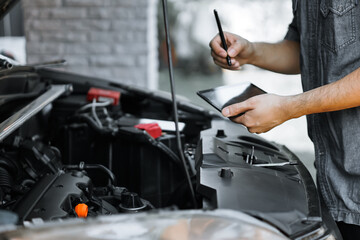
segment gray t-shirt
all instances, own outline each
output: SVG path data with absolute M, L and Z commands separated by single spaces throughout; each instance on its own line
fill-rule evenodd
M 299 42 L 301 54 L 300 59 L 303 90 L 307 91 L 339 80 L 360 67 L 360 7 L 357 0 L 293 0 L 293 9 L 294 17 L 285 39 Z M 318 186 L 326 204 L 335 220 L 360 225 L 360 107 L 345 110 L 326 113 L 307 115 L 308 133 L 315 146 L 317 175 Z

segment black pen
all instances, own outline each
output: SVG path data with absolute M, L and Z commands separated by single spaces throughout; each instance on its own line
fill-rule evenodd
M 228 48 L 227 50 L 227 45 L 225 39 L 222 29 L 219 17 L 218 16 L 217 12 L 214 8 L 214 13 L 218 28 L 220 37 L 222 42 L 223 47 L 227 53 Z M 228 66 L 229 66 L 233 65 L 231 63 L 231 59 L 229 55 L 227 55 L 227 58 L 226 56 Z

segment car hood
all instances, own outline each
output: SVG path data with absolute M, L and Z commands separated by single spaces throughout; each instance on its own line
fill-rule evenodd
M 10 10 L 19 0 L 0 0 L 0 19 L 2 19 Z

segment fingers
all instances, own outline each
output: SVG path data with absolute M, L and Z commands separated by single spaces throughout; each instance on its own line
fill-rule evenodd
M 226 56 L 225 58 L 221 56 L 220 56 L 217 54 L 212 50 L 211 51 L 211 55 L 214 61 L 220 62 L 221 63 L 225 63 L 223 64 L 227 63 Z
M 239 70 L 242 65 L 248 63 L 248 58 L 246 48 L 249 47 L 248 41 L 237 35 L 226 32 L 224 32 L 225 37 L 227 42 L 228 49 L 227 53 L 223 48 L 220 36 L 216 35 L 211 41 L 209 45 L 211 49 L 211 55 L 215 63 L 216 64 L 223 68 L 233 70 Z M 231 59 L 231 66 L 228 66 L 226 57 L 229 55 Z
M 228 51 L 228 52 L 225 51 L 223 46 L 222 45 L 221 39 L 219 35 L 216 35 L 211 41 L 209 45 L 213 52 L 219 56 L 225 58 L 229 54 L 230 57 L 235 57 L 241 52 L 243 47 L 245 45 L 241 43 L 245 41 L 245 40 L 239 36 L 227 32 L 223 32 L 227 43 Z
M 234 57 L 238 56 L 246 47 L 246 45 L 247 41 L 241 37 L 239 35 L 238 38 L 228 38 L 229 43 L 228 46 L 228 52 L 229 56 L 233 58 Z
M 240 63 L 233 58 L 232 60 L 231 58 L 231 66 L 228 65 L 226 58 L 223 58 L 217 55 L 216 55 L 212 50 L 211 55 L 213 58 L 214 63 L 223 68 L 229 69 L 232 70 L 236 70 L 240 69 Z
M 250 99 L 245 101 L 231 105 L 227 107 L 222 110 L 222 114 L 226 117 L 227 117 L 232 121 L 236 123 L 244 125 L 248 130 L 251 133 L 261 133 L 266 132 L 271 128 L 267 129 L 263 128 L 259 122 L 251 116 L 254 109 L 253 100 L 254 99 Z
M 213 52 L 217 55 L 221 57 L 226 58 L 227 54 L 227 53 L 222 46 L 221 40 L 219 35 L 216 35 L 211 41 L 209 44 L 209 45 Z
M 229 119 L 233 122 L 238 124 L 242 124 L 243 126 L 247 128 L 247 130 L 251 133 L 255 133 L 257 134 L 264 133 L 270 130 L 272 128 L 265 128 L 261 126 L 259 126 L 259 123 L 250 119 L 248 115 L 249 113 L 250 112 L 246 112 L 240 116 L 236 117 L 230 117 Z
M 231 117 L 236 116 L 240 114 L 250 110 L 253 109 L 251 105 L 247 103 L 250 101 L 244 101 L 239 103 L 233 104 L 222 109 L 222 114 L 226 117 Z
M 238 124 L 242 124 L 243 126 L 247 128 L 247 130 L 251 133 L 262 133 L 262 132 L 255 124 L 253 125 L 251 121 L 248 121 L 248 118 L 247 113 L 245 113 L 240 116 L 236 117 L 230 117 L 229 119 L 233 122 Z
M 227 44 L 228 50 L 227 52 L 230 57 L 233 58 L 237 56 L 243 51 L 246 46 L 246 42 L 248 42 L 243 38 L 242 37 L 225 32 L 224 34 L 226 39 L 227 39 Z
M 245 101 L 235 104 L 229 106 L 224 108 L 222 112 L 224 116 L 229 117 L 231 121 L 244 125 L 250 133 L 262 133 L 266 132 L 288 120 L 294 117 L 288 109 L 293 107 L 286 101 L 292 98 L 280 96 L 272 94 L 262 94 L 250 98 Z M 239 116 L 240 113 L 244 113 L 243 114 Z
M 222 68 L 226 69 L 230 69 L 233 70 L 233 68 L 234 70 L 233 65 L 232 66 L 228 66 L 228 64 L 226 63 L 220 62 L 216 60 L 214 60 L 214 63 Z

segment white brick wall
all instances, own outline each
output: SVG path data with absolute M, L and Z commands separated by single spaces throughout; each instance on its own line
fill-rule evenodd
M 25 23 L 27 63 L 33 63 L 47 61 L 63 58 L 68 61 L 67 69 L 82 74 L 108 78 L 153 89 L 157 88 L 157 51 L 156 20 L 157 0 L 22 0 Z

